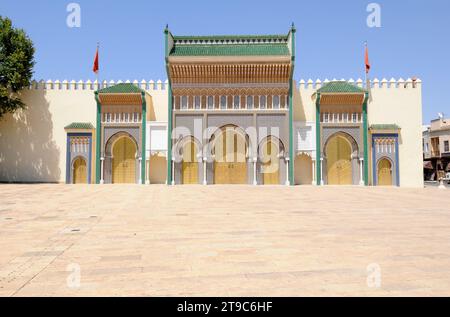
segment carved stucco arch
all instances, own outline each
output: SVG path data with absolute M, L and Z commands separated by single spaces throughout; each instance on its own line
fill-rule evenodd
M 139 151 L 139 147 L 137 142 L 133 136 L 127 132 L 118 132 L 110 137 L 106 143 L 105 148 L 105 157 L 108 158 L 113 158 L 113 149 L 116 142 L 123 137 L 127 137 L 131 139 L 136 148 L 136 159 Z
M 211 152 L 214 156 L 217 138 L 228 129 L 231 128 L 238 134 L 242 137 L 244 138 L 246 147 L 246 153 L 245 153 L 247 160 L 250 156 L 250 153 L 252 153 L 252 149 L 253 147 L 252 142 L 249 136 L 245 131 L 244 129 L 236 125 L 230 124 L 221 127 L 216 130 L 212 135 L 209 141 L 209 147 Z
M 286 150 L 284 144 L 281 139 L 275 136 L 270 135 L 266 137 L 259 143 L 258 150 L 258 156 L 261 157 L 263 156 L 262 150 L 266 144 L 270 141 L 278 145 L 279 156 L 280 160 L 281 158 L 285 158 Z
M 190 135 L 183 137 L 178 140 L 175 145 L 174 148 L 175 149 L 174 154 L 179 157 L 181 162 L 182 160 L 184 147 L 187 143 L 194 142 L 195 146 L 197 147 L 197 151 L 196 156 L 200 163 L 203 159 L 203 148 L 202 144 L 198 139 L 191 135 Z
M 328 137 L 324 144 L 323 151 L 324 160 L 325 159 L 327 159 L 327 155 L 328 145 L 330 141 L 331 140 L 336 137 L 339 136 L 343 137 L 346 141 L 348 141 L 351 147 L 352 153 L 351 159 L 358 158 L 360 154 L 359 147 L 357 141 L 349 134 L 345 132 L 340 131 L 335 133 L 334 133 Z

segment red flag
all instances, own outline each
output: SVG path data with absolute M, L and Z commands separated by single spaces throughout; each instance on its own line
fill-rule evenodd
M 367 44 L 366 42 L 365 55 L 365 64 L 366 74 L 368 74 L 371 68 L 370 62 L 369 59 L 369 53 Z
M 96 74 L 98 74 L 99 70 L 99 49 L 97 46 L 97 49 L 94 62 L 93 68 L 93 72 Z

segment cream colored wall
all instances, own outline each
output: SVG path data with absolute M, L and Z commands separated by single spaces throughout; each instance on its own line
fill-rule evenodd
M 65 182 L 66 174 L 66 132 L 64 128 L 74 122 L 88 122 L 96 127 L 96 104 L 94 94 L 95 85 L 89 82 L 83 84 L 72 82 L 56 83 L 45 83 L 33 84 L 33 88 L 22 91 L 22 99 L 28 107 L 12 115 L 6 115 L 0 122 L 0 182 Z M 167 91 L 163 89 L 163 84 L 159 82 L 140 83 L 134 82 L 148 93 L 147 99 L 148 109 L 148 120 L 155 121 L 167 121 Z M 92 158 L 95 160 L 95 151 Z
M 397 124 L 402 128 L 401 137 L 399 141 L 400 179 L 402 187 L 423 187 L 423 168 L 422 135 L 422 84 L 420 80 L 416 82 L 415 89 L 411 80 L 393 80 L 389 81 L 385 80 L 380 81 L 376 79 L 372 81 L 372 100 L 369 105 L 369 111 L 368 115 L 369 125 L 374 124 Z M 308 80 L 308 81 L 301 80 L 298 85 L 298 89 L 294 91 L 294 121 L 308 121 L 315 122 L 315 102 L 312 97 L 316 90 L 322 87 L 325 82 Z M 364 82 L 360 79 L 356 81 L 350 80 L 348 81 L 362 87 Z M 370 169 L 370 175 L 372 175 L 372 170 Z
M 73 122 L 89 122 L 96 126 L 96 105 L 94 97 L 94 84 L 89 82 L 82 85 L 71 83 L 46 84 L 41 83 L 32 89 L 23 91 L 23 99 L 28 105 L 27 110 L 8 115 L 0 122 L 0 182 L 64 182 L 66 171 L 66 134 L 63 128 Z M 372 90 L 373 100 L 369 106 L 369 124 L 395 123 L 402 127 L 400 143 L 400 169 L 401 185 L 405 187 L 423 187 L 422 164 L 422 122 L 421 83 L 417 83 L 417 88 L 413 88 L 410 81 L 405 89 L 403 81 L 396 87 L 390 83 L 384 82 L 380 84 L 376 82 Z M 315 122 L 315 103 L 311 97 L 323 83 L 310 81 L 300 81 L 294 92 L 294 121 Z M 147 91 L 148 121 L 167 122 L 168 95 L 162 82 L 139 82 L 133 82 Z M 155 181 L 159 180 L 160 176 L 155 174 Z M 356 84 L 363 85 L 360 79 Z M 165 165 L 157 163 L 155 166 Z
M 400 81 L 397 87 L 389 87 L 386 85 L 376 86 L 371 90 L 372 96 L 372 100 L 369 104 L 368 109 L 368 115 L 369 125 L 376 124 L 390 124 L 395 123 L 401 127 L 401 131 L 399 141 L 399 153 L 400 179 L 401 187 L 424 187 L 423 174 L 422 129 L 423 118 L 422 117 L 422 90 L 421 83 L 417 84 L 415 89 L 410 82 L 405 89 L 405 82 Z
M 297 87 L 299 88 L 294 90 L 293 98 L 294 108 L 294 121 L 307 122 L 315 122 L 316 113 L 315 112 L 315 101 L 312 100 L 312 96 L 316 90 L 311 81 L 309 84 L 302 81 Z
M 66 134 L 64 128 L 72 122 L 91 122 L 95 127 L 96 105 L 93 91 L 85 90 L 49 90 L 39 89 L 37 90 L 25 90 L 22 94 L 22 99 L 27 106 L 27 110 L 19 111 L 13 115 L 7 115 L 0 123 L 0 181 L 5 182 L 65 182 L 66 168 Z
M 310 157 L 306 155 L 300 155 L 295 158 L 295 184 L 298 185 L 312 185 L 313 177 L 313 173 L 312 168 L 313 166 L 311 157 Z
M 164 155 L 158 154 L 160 155 L 152 155 L 150 159 L 150 183 L 153 184 L 166 184 L 167 174 L 167 160 L 165 155 Z
M 145 90 L 149 96 L 147 98 L 147 120 L 148 122 L 152 121 L 157 122 L 168 122 L 168 95 L 167 90 L 163 90 L 159 89 L 160 90 Z

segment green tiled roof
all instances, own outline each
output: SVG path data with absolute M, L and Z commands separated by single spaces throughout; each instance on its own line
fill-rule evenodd
M 173 36 L 173 46 L 170 53 L 171 56 L 290 56 L 290 51 L 288 45 L 289 35 L 219 35 L 217 36 Z
M 372 130 L 398 130 L 402 129 L 396 124 L 373 124 L 375 125 L 371 125 L 370 128 Z
M 254 40 L 282 40 L 286 41 L 289 37 L 286 35 L 219 35 L 215 36 L 172 36 L 175 41 L 185 40 L 190 41 L 217 41 L 238 40 L 249 40 L 247 41 Z
M 65 129 L 76 130 L 90 130 L 94 129 L 94 127 L 91 123 L 87 123 L 75 122 L 73 123 L 72 123 L 66 127 L 65 128 Z
M 286 44 L 280 44 L 234 44 L 224 45 L 220 44 L 210 45 L 175 45 L 171 52 L 170 56 L 289 56 L 290 54 L 289 50 Z
M 110 87 L 104 88 L 98 91 L 98 93 L 103 94 L 113 94 L 118 93 L 116 94 L 135 93 L 140 93 L 144 91 L 132 83 L 121 83 Z
M 367 92 L 363 89 L 353 84 L 349 83 L 345 81 L 333 81 L 326 84 L 316 92 L 321 93 L 364 93 Z

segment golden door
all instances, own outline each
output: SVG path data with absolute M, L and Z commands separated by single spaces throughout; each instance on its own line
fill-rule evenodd
M 247 176 L 246 147 L 246 141 L 244 137 L 239 135 L 233 129 L 223 130 L 218 137 L 215 144 L 215 164 L 214 168 L 215 172 L 215 184 L 247 184 Z
M 197 155 L 197 148 L 193 140 L 184 145 L 183 150 L 182 176 L 182 180 L 183 184 L 199 184 L 198 171 L 198 163 L 196 155 Z
M 85 159 L 81 158 L 77 158 L 74 163 L 73 172 L 73 183 L 76 184 L 87 184 L 87 165 Z
M 268 141 L 264 146 L 262 156 L 263 154 L 263 167 L 262 165 L 263 181 L 264 185 L 280 185 L 280 176 L 279 155 L 279 151 L 277 145 L 271 141 Z
M 392 180 L 392 165 L 390 161 L 386 159 L 383 159 L 379 162 L 378 167 L 378 185 L 381 186 L 391 186 L 393 185 Z
M 351 185 L 352 183 L 351 149 L 349 142 L 343 137 L 339 136 L 335 136 L 328 142 L 327 149 L 327 176 L 329 185 Z
M 123 137 L 115 142 L 113 150 L 113 163 L 112 180 L 113 184 L 131 184 L 136 183 L 136 147 L 133 141 L 128 137 Z

